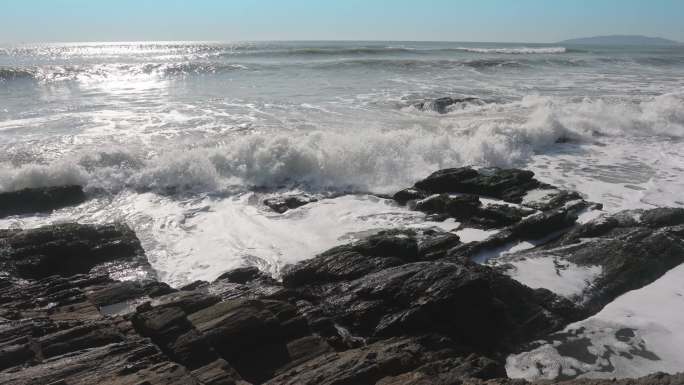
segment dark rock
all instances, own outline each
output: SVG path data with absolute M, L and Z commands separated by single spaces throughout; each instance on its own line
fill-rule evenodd
M 290 385 L 365 384 L 388 383 L 381 380 L 404 374 L 408 375 L 418 368 L 422 368 L 431 363 L 441 362 L 445 372 L 450 371 L 453 377 L 463 379 L 482 372 L 475 357 L 465 357 L 453 349 L 453 343 L 446 338 L 431 336 L 421 336 L 387 339 L 359 348 L 319 356 L 283 373 L 267 382 L 266 384 Z M 487 369 L 497 374 L 504 373 L 504 368 L 498 364 L 495 370 Z M 494 361 L 483 359 L 484 366 L 491 366 Z
M 577 217 L 574 213 L 563 210 L 553 210 L 555 211 L 545 212 L 530 216 L 524 219 L 515 225 L 511 226 L 510 230 L 515 240 L 522 239 L 526 240 L 542 238 L 560 230 L 568 228 L 572 226 L 576 223 Z
M 158 297 L 149 302 L 155 307 L 175 307 L 181 309 L 186 314 L 190 314 L 211 306 L 221 301 L 221 298 L 215 295 L 200 291 L 179 291 Z
M 286 302 L 250 300 L 251 301 L 232 301 L 222 302 L 193 314 L 188 317 L 197 331 L 203 335 L 206 341 L 248 381 L 260 383 L 273 376 L 276 370 L 288 364 L 291 360 L 288 350 L 288 342 L 309 334 L 306 322 L 298 316 L 296 308 Z
M 151 384 L 186 385 L 198 384 L 197 380 L 182 366 L 167 360 L 155 346 L 143 340 L 138 339 L 118 343 L 114 343 L 92 348 L 75 350 L 69 353 L 51 358 L 26 367 L 6 370 L 0 373 L 0 384 L 6 385 L 79 384 L 99 383 L 106 384 Z
M 440 194 L 438 195 L 433 195 L 424 199 L 417 201 L 415 206 L 415 210 L 421 211 L 430 214 L 434 214 L 445 213 L 449 204 L 453 199 L 447 194 Z M 476 196 L 477 202 L 477 206 L 481 205 Z
M 219 298 L 223 301 L 240 299 L 244 300 L 251 299 L 282 299 L 288 296 L 281 283 L 269 276 L 264 274 L 255 279 L 242 283 L 236 283 L 223 279 L 218 279 L 201 289 Z
M 285 366 L 278 369 L 275 373 L 276 375 L 290 369 L 307 361 L 321 356 L 333 352 L 332 347 L 324 340 L 321 337 L 310 335 L 292 341 L 287 344 L 287 351 L 290 362 Z
M 197 280 L 197 281 L 192 282 L 183 286 L 179 287 L 178 290 L 183 291 L 192 291 L 205 287 L 209 285 L 209 282 L 201 280 Z
M 419 234 L 413 231 L 390 230 L 381 232 L 358 242 L 333 248 L 312 259 L 305 261 L 286 270 L 283 276 L 283 282 L 286 286 L 295 287 L 307 284 L 320 283 L 329 283 L 353 279 L 387 268 L 397 266 L 414 261 L 436 259 L 445 255 L 446 250 L 460 243 L 458 236 L 451 234 L 432 232 L 426 232 Z
M 101 307 L 102 306 L 110 305 L 141 297 L 145 295 L 145 291 L 142 284 L 140 282 L 132 281 L 125 281 L 109 283 L 99 286 L 89 287 L 86 293 L 88 299 L 96 305 Z
M 249 385 L 249 383 L 243 381 L 240 375 L 223 359 L 219 359 L 207 365 L 193 371 L 192 374 L 202 385 Z
M 680 225 L 684 224 L 684 208 L 657 208 L 642 212 L 640 219 L 645 225 L 655 228 Z
M 134 232 L 126 224 L 98 225 L 85 225 L 73 223 L 46 226 L 28 230 L 12 230 L 0 232 L 0 268 L 24 278 L 38 279 L 57 274 L 64 276 L 87 273 L 100 267 L 103 272 L 122 274 L 128 272 L 142 270 L 146 272 L 150 270 L 139 241 Z
M 202 287 L 201 290 L 219 298 L 223 301 L 234 300 L 265 299 L 282 299 L 288 297 L 285 291 L 282 284 L 269 275 L 262 272 L 257 268 L 253 266 L 234 269 L 223 274 L 214 281 L 207 285 Z
M 468 167 L 439 170 L 415 184 L 415 188 L 430 193 L 458 193 L 475 194 L 492 197 L 515 203 L 520 203 L 527 192 L 534 189 L 550 187 L 533 178 L 535 173 L 525 170 L 492 168 L 476 170 Z
M 460 238 L 455 233 L 445 233 L 437 231 L 424 231 L 418 242 L 418 256 L 417 260 L 435 260 L 446 257 L 449 250 L 461 244 Z
M 464 219 L 465 225 L 481 228 L 489 229 L 512 225 L 519 222 L 524 218 L 534 213 L 534 211 L 521 207 L 516 207 L 504 204 L 489 204 L 476 212 L 476 215 L 470 218 Z
M 547 190 L 547 195 L 543 196 L 539 199 L 535 201 L 525 203 L 526 206 L 537 210 L 544 211 L 552 210 L 561 208 L 566 204 L 573 201 L 582 200 L 583 198 L 578 192 L 563 190 L 551 189 L 553 190 Z
M 432 100 L 416 103 L 414 106 L 419 109 L 425 111 L 433 111 L 438 113 L 443 114 L 447 113 L 449 107 L 457 104 L 463 105 L 474 104 L 480 105 L 485 103 L 481 99 L 473 97 L 454 98 L 450 97 L 443 97 Z
M 136 330 L 142 335 L 148 337 L 170 357 L 175 361 L 180 363 L 191 369 L 196 369 L 220 359 L 201 334 L 197 332 L 182 310 L 176 307 L 158 307 L 143 311 L 138 311 L 132 318 L 132 322 Z
M 81 186 L 70 186 L 49 187 L 35 188 L 29 188 L 17 191 L 0 193 L 0 218 L 16 215 L 46 212 L 73 205 L 79 204 L 85 201 L 86 197 Z
M 86 295 L 87 287 L 115 282 L 104 276 L 75 276 L 68 278 L 55 276 L 34 282 L 10 279 L 7 286 L 0 292 L 0 316 L 14 320 L 25 318 L 48 318 L 57 320 L 62 319 L 88 319 L 95 320 L 101 318 L 97 305 L 90 301 Z
M 417 201 L 415 205 L 415 210 L 421 211 L 430 214 L 439 214 L 453 218 L 460 222 L 462 227 L 471 227 L 489 229 L 502 227 L 514 224 L 534 212 L 533 210 L 501 204 L 495 204 L 483 205 L 477 196 L 468 194 L 455 196 L 450 196 L 447 194 L 439 194 Z
M 424 192 L 414 188 L 408 188 L 398 192 L 394 194 L 392 198 L 400 204 L 404 205 L 411 201 L 425 199 L 428 195 Z
M 425 191 L 432 194 L 438 193 L 453 193 L 464 192 L 460 191 L 465 181 L 468 181 L 478 177 L 479 175 L 478 171 L 470 167 L 462 167 L 460 168 L 455 168 L 439 170 L 431 174 L 426 178 L 420 181 L 416 182 L 415 187 L 419 190 Z
M 502 378 L 506 376 L 505 368 L 497 362 L 482 356 L 473 355 L 464 358 L 454 359 L 448 359 L 430 362 L 412 371 L 396 376 L 386 377 L 376 383 L 376 385 L 440 385 L 463 384 L 470 380 L 497 378 Z
M 157 281 L 150 280 L 143 282 L 143 290 L 149 297 L 153 298 L 157 297 L 176 292 L 171 286 L 163 282 Z
M 259 279 L 267 278 L 268 276 L 262 272 L 255 266 L 251 266 L 247 267 L 244 267 L 231 270 L 220 275 L 216 280 L 224 280 L 233 283 L 244 284 L 254 280 Z
M 286 212 L 286 211 L 300 207 L 310 203 L 318 201 L 318 199 L 314 197 L 302 194 L 300 195 L 287 195 L 274 197 L 265 199 L 263 203 L 274 211 L 281 214 Z
M 35 340 L 34 348 L 39 352 L 39 356 L 43 359 L 60 355 L 75 351 L 107 345 L 113 343 L 122 342 L 124 339 L 123 335 L 114 328 L 107 322 L 90 322 L 53 333 L 39 338 Z
M 323 284 L 311 287 L 298 287 L 304 297 L 315 298 L 319 310 L 334 323 L 345 326 L 354 335 L 364 337 L 384 337 L 435 332 L 448 336 L 463 346 L 468 346 L 473 351 L 489 354 L 508 351 L 520 343 L 559 328 L 572 320 L 579 320 L 584 314 L 568 301 L 560 298 L 545 290 L 533 290 L 489 268 L 472 263 L 459 261 L 439 262 L 415 262 L 383 269 L 340 284 L 330 285 Z M 291 282 L 285 274 L 283 281 L 287 284 Z M 321 313 L 313 313 L 314 317 L 320 317 Z

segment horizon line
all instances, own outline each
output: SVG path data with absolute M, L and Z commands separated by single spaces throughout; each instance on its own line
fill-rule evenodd
M 102 40 L 82 41 L 76 40 L 32 41 L 10 42 L 0 42 L 0 44 L 79 44 L 102 43 L 120 44 L 125 43 L 131 44 L 138 43 L 239 43 L 262 42 L 395 42 L 418 43 L 493 43 L 516 44 L 555 44 L 560 42 L 502 41 L 479 41 L 457 40 L 394 40 L 372 39 L 242 39 L 240 40 Z
M 387 42 L 410 43 L 477 43 L 490 44 L 494 43 L 511 44 L 537 44 L 542 45 L 561 44 L 571 40 L 597 38 L 602 37 L 621 37 L 625 36 L 634 37 L 643 37 L 668 40 L 678 45 L 684 44 L 684 42 L 658 36 L 651 36 L 635 34 L 628 35 L 618 34 L 601 35 L 570 38 L 552 42 L 512 41 L 487 41 L 465 40 L 405 40 L 361 39 L 251 39 L 229 40 L 148 40 L 94 40 L 90 41 L 74 40 L 69 40 L 5 42 L 0 42 L 0 45 L 17 45 L 40 44 L 94 44 L 98 43 L 113 44 L 138 44 L 161 43 L 205 43 L 216 44 L 239 43 L 287 42 L 367 42 L 372 43 Z

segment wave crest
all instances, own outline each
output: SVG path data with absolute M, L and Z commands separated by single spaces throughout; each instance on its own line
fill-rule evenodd
M 559 54 L 566 53 L 566 47 L 503 47 L 487 48 L 481 47 L 460 47 L 456 49 L 467 52 L 491 54 L 489 53 L 504 54 Z
M 208 143 L 204 146 L 162 148 L 155 157 L 143 150 L 121 149 L 79 154 L 49 166 L 34 164 L 0 168 L 0 190 L 12 190 L 28 187 L 79 183 L 93 189 L 103 189 L 114 193 L 126 189 L 164 193 L 197 193 L 230 191 L 255 187 L 277 188 L 294 186 L 316 190 L 391 192 L 408 185 L 435 169 L 465 165 L 510 167 L 523 166 L 533 155 L 546 152 L 559 142 L 590 143 L 614 138 L 651 136 L 684 137 L 684 94 L 666 94 L 638 103 L 586 99 L 575 101 L 536 96 L 530 96 L 513 103 L 484 105 L 479 113 L 487 115 L 487 108 L 513 110 L 524 114 L 525 120 L 467 120 L 460 110 L 445 115 L 447 124 L 432 126 L 417 125 L 401 129 L 371 129 L 353 128 L 337 130 L 236 135 L 222 145 Z

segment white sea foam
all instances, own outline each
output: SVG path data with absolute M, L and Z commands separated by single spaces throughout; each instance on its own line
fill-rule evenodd
M 515 54 L 557 54 L 566 52 L 566 47 L 501 47 L 491 48 L 469 47 L 459 47 L 458 49 L 468 52 L 481 53 Z
M 0 168 L 0 191 L 13 191 L 26 188 L 68 185 L 83 185 L 88 183 L 88 174 L 80 167 L 71 163 L 65 162 L 58 162 L 49 166 L 35 165 L 26 165 L 16 168 L 8 166 Z
M 588 144 L 611 137 L 662 135 L 673 137 L 684 135 L 684 100 L 681 95 L 661 95 L 640 104 L 609 104 L 603 101 L 585 100 L 578 103 L 569 103 L 545 97 L 527 97 L 509 107 L 529 111 L 522 123 L 511 120 L 484 121 L 475 119 L 448 120 L 437 128 L 417 126 L 392 130 L 373 130 L 355 129 L 266 134 L 258 133 L 236 136 L 226 143 L 188 148 L 173 146 L 157 151 L 160 155 L 120 148 L 110 152 L 91 150 L 84 153 L 75 153 L 49 165 L 27 164 L 17 167 L 4 167 L 0 177 L 0 190 L 70 183 L 84 183 L 91 187 L 116 192 L 128 187 L 138 191 L 175 192 L 203 192 L 220 191 L 237 185 L 274 187 L 296 185 L 317 189 L 390 192 L 408 185 L 436 169 L 463 165 L 496 166 L 507 167 L 521 165 L 536 154 L 543 153 L 562 139 Z
M 506 363 L 507 374 L 512 378 L 541 379 L 553 379 L 561 375 L 595 378 L 612 378 L 639 377 L 659 371 L 677 373 L 684 367 L 684 291 L 684 265 L 680 265 L 646 287 L 625 294 L 606 306 L 602 311 L 586 320 L 569 325 L 563 332 L 564 337 L 558 336 L 531 351 L 509 356 Z
M 555 259 L 550 256 L 544 257 L 533 257 L 505 262 L 513 268 L 507 270 L 506 273 L 518 281 L 532 288 L 545 288 L 555 293 L 569 298 L 576 299 L 589 287 L 594 280 L 600 276 L 602 269 L 600 266 L 579 266 L 570 262 Z
M 281 215 L 264 208 L 252 192 L 225 199 L 207 197 L 178 200 L 149 193 L 122 193 L 111 199 L 94 199 L 76 207 L 59 210 L 48 217 L 42 216 L 0 219 L 0 228 L 15 227 L 34 227 L 53 222 L 72 220 L 87 223 L 105 223 L 113 221 L 124 221 L 130 224 L 140 239 L 149 260 L 161 279 L 177 287 L 198 279 L 212 280 L 225 271 L 245 265 L 256 266 L 276 277 L 284 265 L 307 259 L 331 247 L 358 239 L 387 228 L 409 228 L 413 229 L 436 228 L 450 230 L 459 225 L 453 221 L 437 222 L 427 221 L 424 214 L 397 205 L 392 201 L 366 195 L 349 195 L 309 204 Z

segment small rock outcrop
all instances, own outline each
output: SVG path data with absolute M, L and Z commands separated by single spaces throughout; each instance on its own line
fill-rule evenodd
M 73 185 L 65 186 L 34 188 L 28 188 L 16 191 L 0 193 L 0 219 L 7 216 L 47 212 L 82 203 L 87 199 L 81 186 Z
M 93 270 L 119 275 L 132 273 L 136 271 L 149 272 L 150 268 L 138 239 L 133 231 L 126 224 L 86 225 L 74 223 L 50 225 L 34 229 L 18 229 L 0 230 L 0 269 L 22 278 L 38 279 L 57 274 L 63 276 L 88 273 Z
M 414 107 L 423 111 L 432 111 L 441 114 L 448 113 L 450 108 L 454 108 L 454 106 L 461 106 L 462 108 L 468 105 L 482 105 L 486 103 L 481 99 L 473 97 L 464 97 L 460 98 L 448 97 L 443 97 L 416 103 Z
M 300 194 L 298 195 L 285 195 L 277 196 L 269 198 L 263 200 L 263 204 L 270 208 L 274 211 L 281 214 L 293 209 L 318 201 L 318 198 L 304 194 Z
M 500 199 L 509 202 L 520 203 L 523 197 L 528 191 L 552 186 L 543 184 L 534 178 L 534 173 L 526 170 L 493 168 L 477 170 L 469 167 L 440 170 L 415 184 L 415 188 L 431 194 L 450 193 L 462 193 L 482 195 Z

